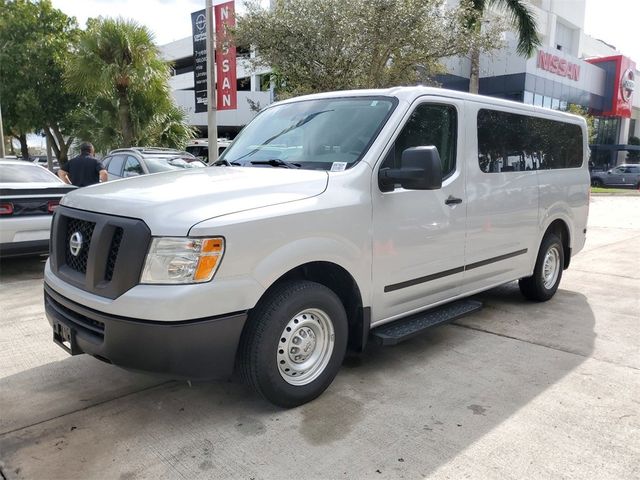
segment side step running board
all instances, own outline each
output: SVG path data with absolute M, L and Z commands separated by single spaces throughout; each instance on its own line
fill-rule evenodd
M 474 300 L 463 299 L 452 303 L 443 305 L 411 316 L 403 319 L 397 320 L 373 329 L 370 334 L 373 342 L 383 346 L 394 345 L 418 335 L 429 328 L 446 322 L 450 322 L 469 314 L 480 310 L 483 306 L 482 302 Z

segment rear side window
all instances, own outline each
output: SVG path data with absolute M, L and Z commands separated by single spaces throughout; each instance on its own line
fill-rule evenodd
M 420 146 L 436 146 L 442 163 L 443 178 L 452 173 L 455 169 L 456 148 L 457 114 L 456 109 L 451 105 L 420 104 L 413 112 L 395 141 L 394 147 L 383 163 L 382 168 L 401 168 L 401 162 L 402 152 L 408 148 Z
M 118 155 L 111 158 L 108 167 L 108 173 L 119 177 L 122 176 L 122 169 L 124 161 L 126 157 L 122 155 Z
M 513 171 L 543 170 L 581 167 L 583 160 L 583 139 L 581 126 L 553 120 L 486 109 L 481 109 L 478 113 L 477 123 L 478 145 L 478 157 L 480 169 L 486 173 L 497 173 Z

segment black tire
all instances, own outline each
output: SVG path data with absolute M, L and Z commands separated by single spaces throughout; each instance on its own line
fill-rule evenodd
M 519 287 L 522 294 L 527 298 L 531 300 L 541 302 L 546 301 L 552 298 L 556 292 L 560 283 L 564 266 L 564 249 L 561 241 L 555 234 L 549 233 L 542 240 L 535 266 L 533 275 L 519 280 Z M 545 277 L 544 272 L 546 254 L 554 249 L 557 256 L 557 277 L 553 283 L 545 285 Z
M 318 283 L 303 280 L 287 282 L 278 286 L 250 312 L 248 322 L 240 344 L 238 360 L 240 373 L 244 381 L 263 397 L 275 405 L 287 408 L 295 407 L 311 401 L 323 393 L 332 382 L 339 370 L 345 355 L 348 337 L 348 322 L 344 307 L 337 295 L 330 289 Z M 302 385 L 294 385 L 288 382 L 295 381 L 291 376 L 287 382 L 280 369 L 281 355 L 284 351 L 280 348 L 286 329 L 301 312 L 314 311 L 322 312 L 332 325 L 334 333 L 333 350 L 323 356 L 329 361 L 323 368 L 317 367 L 316 376 L 309 383 Z M 317 347 L 314 341 L 311 357 Z
M 596 187 L 603 187 L 603 182 L 601 179 L 597 178 L 593 178 L 591 181 L 591 186 Z

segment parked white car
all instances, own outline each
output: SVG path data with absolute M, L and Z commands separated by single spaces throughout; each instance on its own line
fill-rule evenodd
M 52 173 L 34 163 L 17 160 L 0 159 L 0 257 L 42 254 L 49 252 L 50 227 L 53 214 L 63 196 L 70 191 L 76 188 L 65 183 Z
M 86 353 L 123 367 L 195 379 L 228 376 L 237 367 L 249 384 L 269 401 L 289 408 L 318 397 L 333 381 L 348 348 L 361 351 L 370 339 L 383 344 L 395 344 L 432 326 L 477 310 L 482 305 L 465 297 L 517 279 L 525 298 L 545 302 L 556 293 L 563 271 L 585 243 L 589 188 L 586 123 L 580 117 L 502 100 L 425 87 L 408 87 L 383 90 L 336 92 L 291 99 L 268 107 L 253 120 L 220 158 L 224 166 L 148 176 L 81 189 L 65 197 L 53 220 L 53 251 L 45 270 L 45 308 L 57 342 L 73 354 Z

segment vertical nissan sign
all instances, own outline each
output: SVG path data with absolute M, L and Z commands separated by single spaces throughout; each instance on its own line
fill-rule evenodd
M 193 49 L 194 57 L 194 86 L 195 112 L 207 112 L 207 71 L 206 44 L 206 20 L 205 9 L 191 14 L 192 24 Z
M 231 1 L 214 6 L 215 18 L 216 46 L 215 54 L 216 60 L 216 73 L 217 85 L 216 89 L 217 105 L 217 110 L 235 110 L 237 106 L 236 50 L 236 48 L 230 35 L 229 28 L 235 27 L 235 13 L 234 2 Z

